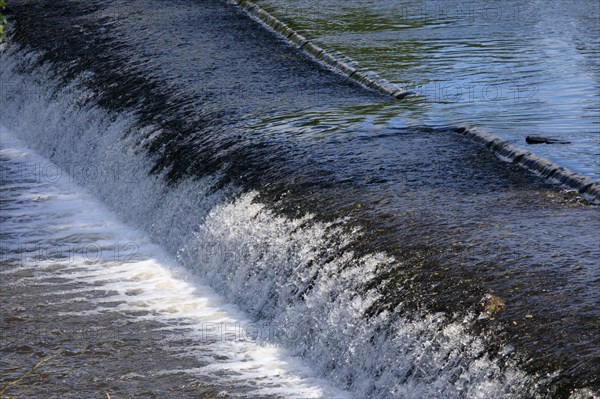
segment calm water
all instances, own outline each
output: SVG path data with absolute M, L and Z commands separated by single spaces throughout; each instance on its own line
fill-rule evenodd
M 420 1 L 404 0 L 382 1 L 352 0 L 341 2 L 333 0 L 298 0 L 294 1 L 258 0 L 259 4 L 325 48 L 336 50 L 355 59 L 361 65 L 417 94 L 405 107 L 419 106 L 419 121 L 432 124 L 463 123 L 484 127 L 521 147 L 528 147 L 524 140 L 526 135 L 542 135 L 573 142 L 569 145 L 530 147 L 533 151 L 600 181 L 600 4 L 593 0 L 563 0 L 535 1 L 523 0 L 479 1 L 431 0 Z M 378 122 L 394 126 L 412 123 L 415 114 L 400 107 Z

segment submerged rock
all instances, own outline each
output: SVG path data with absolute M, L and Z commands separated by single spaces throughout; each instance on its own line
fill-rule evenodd
M 485 312 L 490 315 L 503 311 L 506 307 L 505 301 L 495 295 L 487 294 L 482 298 L 481 302 Z

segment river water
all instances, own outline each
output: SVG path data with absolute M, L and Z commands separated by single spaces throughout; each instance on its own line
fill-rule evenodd
M 461 123 L 484 128 L 515 144 L 600 181 L 600 41 L 600 5 L 595 0 L 560 0 L 540 1 L 522 0 L 482 1 L 426 0 L 422 1 L 398 0 L 383 1 L 353 0 L 341 2 L 333 0 L 299 0 L 293 1 L 259 0 L 258 3 L 324 48 L 338 51 L 356 60 L 358 64 L 415 93 L 415 98 L 409 101 L 419 104 L 416 119 L 421 123 L 436 124 Z M 529 135 L 539 135 L 572 142 L 568 145 L 548 146 L 527 146 L 524 138 Z M 383 118 L 380 123 L 403 125 L 412 121 L 409 116 L 395 110 L 396 118 Z
M 2 312 L 2 378 L 4 382 L 15 380 L 38 361 L 49 359 L 38 382 L 27 382 L 13 392 L 20 397 L 84 398 L 101 396 L 147 398 L 175 397 L 180 398 L 249 396 L 253 397 L 344 398 L 348 395 L 315 378 L 307 367 L 272 343 L 279 332 L 272 326 L 253 323 L 180 266 L 143 234 L 124 225 L 100 203 L 74 182 L 70 176 L 48 160 L 27 149 L 2 127 L 0 157 L 3 189 L 1 284 Z M 296 337 L 277 337 L 284 342 Z
M 600 389 L 600 264 L 599 210 L 579 197 L 499 159 L 449 128 L 450 120 L 434 124 L 433 106 L 421 97 L 399 102 L 369 91 L 311 61 L 231 4 L 217 1 L 20 1 L 9 4 L 11 43 L 0 54 L 0 116 L 2 155 L 2 327 L 0 388 L 42 361 L 34 373 L 6 391 L 14 397 L 103 397 L 146 397 L 567 398 L 590 398 Z M 504 299 L 506 310 L 487 315 L 480 301 L 491 293 Z

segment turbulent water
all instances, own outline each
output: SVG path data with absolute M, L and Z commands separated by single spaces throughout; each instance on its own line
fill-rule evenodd
M 2 312 L 4 317 L 2 351 L 3 378 L 16 380 L 32 359 L 49 359 L 49 370 L 43 382 L 17 391 L 21 397 L 96 397 L 105 393 L 119 397 L 210 397 L 250 396 L 255 397 L 349 397 L 344 393 L 333 389 L 315 379 L 313 373 L 272 343 L 275 337 L 293 340 L 294 336 L 284 337 L 272 326 L 253 323 L 196 280 L 143 234 L 125 226 L 56 165 L 25 148 L 2 128 L 1 158 L 3 198 L 2 219 Z
M 229 3 L 214 1 L 13 1 L 7 11 L 11 24 L 11 42 L 0 55 L 0 104 L 2 188 L 2 384 L 16 379 L 41 360 L 49 359 L 35 370 L 40 375 L 15 385 L 9 393 L 26 397 L 94 397 L 96 391 L 122 397 L 302 397 L 412 398 L 589 397 L 600 387 L 599 224 L 598 208 L 499 159 L 450 129 L 420 117 L 427 104 L 394 101 L 368 91 L 312 62 Z M 483 312 L 481 300 L 489 292 L 504 299 L 507 309 L 491 317 Z

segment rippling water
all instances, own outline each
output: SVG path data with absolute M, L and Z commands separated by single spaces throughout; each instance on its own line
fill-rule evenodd
M 2 240 L 4 247 L 3 328 L 10 333 L 0 349 L 11 358 L 2 381 L 11 381 L 46 355 L 59 354 L 63 363 L 44 363 L 47 379 L 21 389 L 54 389 L 72 394 L 95 391 L 98 381 L 85 379 L 95 371 L 107 392 L 179 397 L 221 394 L 235 397 L 354 396 L 360 398 L 586 397 L 600 385 L 599 209 L 515 166 L 498 160 L 485 149 L 450 130 L 437 105 L 422 96 L 399 102 L 366 90 L 312 62 L 229 3 L 208 0 L 138 1 L 14 0 L 8 10 L 12 44 L 0 53 L 0 119 L 4 133 L 23 142 L 18 145 L 3 137 Z M 116 243 L 139 242 L 141 258 L 133 262 L 71 258 L 45 263 L 17 245 L 99 245 L 114 255 Z M 217 318 L 273 327 L 274 334 L 240 342 L 204 342 L 204 321 Z M 85 326 L 112 324 L 85 348 L 73 347 L 72 340 L 26 341 L 38 324 L 78 331 Z M 483 311 L 482 299 L 493 293 L 506 301 L 506 310 L 492 316 Z M 116 364 L 112 370 L 97 362 L 96 349 Z M 71 184 L 60 184 L 52 177 L 59 167 Z M 42 178 L 14 185 L 15 174 Z M 78 359 L 91 360 L 80 374 Z
M 384 1 L 353 0 L 341 2 L 330 0 L 300 0 L 296 1 L 260 0 L 257 2 L 326 49 L 333 49 L 350 56 L 362 66 L 416 93 L 417 97 L 408 101 L 410 109 L 417 103 L 420 122 L 434 124 L 465 123 L 483 127 L 522 147 L 527 146 L 524 139 L 528 135 L 540 135 L 571 141 L 570 145 L 534 146 L 531 150 L 600 181 L 600 43 L 600 5 L 594 0 L 552 1 L 507 0 L 490 2 L 442 0 L 408 1 L 404 0 Z M 396 117 L 384 121 L 393 125 L 412 122 L 413 111 L 408 112 L 395 108 Z

